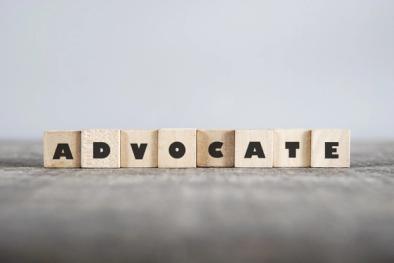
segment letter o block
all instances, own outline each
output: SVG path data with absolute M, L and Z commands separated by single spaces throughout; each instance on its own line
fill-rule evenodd
M 84 168 L 120 168 L 120 130 L 100 129 L 91 129 L 87 130 L 83 130 L 81 134 L 81 166 Z
M 311 167 L 350 167 L 350 131 L 346 129 L 316 129 L 312 131 L 312 137 L 311 142 L 312 148 Z
M 234 159 L 235 137 L 235 130 L 197 130 L 197 167 L 234 167 Z
M 158 132 L 158 168 L 196 168 L 196 129 L 160 129 Z
M 43 146 L 43 151 L 44 167 L 49 168 L 77 168 L 81 167 L 81 131 L 44 131 Z

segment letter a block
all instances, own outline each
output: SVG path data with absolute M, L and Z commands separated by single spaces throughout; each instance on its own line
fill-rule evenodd
M 310 167 L 311 153 L 311 131 L 302 129 L 278 129 L 274 131 L 274 167 Z
M 44 167 L 51 168 L 76 168 L 81 167 L 81 131 L 48 131 L 44 133 L 43 144 L 43 151 Z
M 196 167 L 196 129 L 160 129 L 158 133 L 158 168 L 191 168 Z
M 234 158 L 235 130 L 197 130 L 197 167 L 234 167 Z
M 345 129 L 317 129 L 312 131 L 312 138 L 311 140 L 312 148 L 311 167 L 350 167 L 350 131 Z
M 273 167 L 273 130 L 235 130 L 235 167 Z
M 120 130 L 100 129 L 90 129 L 88 130 L 83 130 L 81 136 L 81 163 L 83 168 L 120 168 Z
M 158 134 L 157 130 L 121 130 L 121 167 L 157 167 L 158 165 L 157 157 L 158 153 L 157 149 L 158 145 Z

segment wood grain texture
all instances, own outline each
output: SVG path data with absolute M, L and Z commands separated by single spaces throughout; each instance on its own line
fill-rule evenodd
M 160 129 L 158 133 L 158 168 L 189 168 L 196 167 L 196 129 Z M 182 157 L 176 158 L 172 157 L 169 152 L 170 147 L 174 142 L 178 142 L 184 145 L 185 149 L 185 153 Z
M 311 167 L 350 167 L 350 131 L 345 129 L 312 129 L 311 146 Z M 331 149 L 330 154 L 326 153 L 326 148 L 327 146 Z M 337 146 L 331 145 L 326 145 L 326 143 L 337 143 Z
M 352 141 L 351 168 L 279 168 L 275 169 L 253 168 L 159 169 L 153 168 L 97 169 L 46 169 L 42 167 L 42 141 L 24 141 L 0 140 L 0 262 L 216 262 L 220 263 L 245 262 L 253 263 L 270 262 L 393 262 L 394 223 L 394 141 Z
M 197 130 L 197 167 L 234 167 L 234 156 L 235 130 Z M 215 152 L 220 153 L 216 157 L 209 154 L 209 148 L 212 143 L 221 143 L 220 148 L 215 149 Z
M 273 167 L 273 130 L 235 130 L 235 167 Z M 250 142 L 259 143 L 261 146 L 261 150 L 263 151 L 264 157 L 260 157 L 256 155 L 256 154 L 249 158 L 245 158 L 245 155 L 249 146 Z
M 120 168 L 120 130 L 102 129 L 90 129 L 81 131 L 81 166 L 84 168 Z M 110 154 L 105 158 L 93 158 L 93 142 L 103 142 L 109 145 L 110 149 Z
M 311 155 L 311 131 L 304 129 L 276 129 L 273 131 L 274 135 L 274 167 L 310 167 Z M 295 157 L 290 157 L 290 150 L 286 146 L 287 143 L 292 143 L 294 142 L 299 143 L 299 148 L 296 150 Z
M 121 167 L 158 167 L 157 155 L 158 156 L 158 130 L 121 130 Z M 144 152 L 142 159 L 138 159 L 133 152 L 133 150 L 130 144 L 135 144 L 139 147 L 145 147 L 142 144 L 146 145 Z
M 44 167 L 49 168 L 74 168 L 81 167 L 81 131 L 46 131 L 43 137 L 43 153 Z M 59 159 L 54 159 L 54 154 L 59 144 L 66 144 L 72 155 L 72 159 L 68 159 L 63 156 Z

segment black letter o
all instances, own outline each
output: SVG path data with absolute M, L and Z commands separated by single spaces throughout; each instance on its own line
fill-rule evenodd
M 186 151 L 184 144 L 180 142 L 173 142 L 169 147 L 169 154 L 174 158 L 178 159 L 184 156 L 184 155 Z

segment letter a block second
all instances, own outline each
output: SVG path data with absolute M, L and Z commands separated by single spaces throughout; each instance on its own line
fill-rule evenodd
M 84 168 L 120 168 L 120 130 L 100 129 L 91 129 L 87 130 L 83 130 L 81 134 L 81 166 Z
M 273 167 L 273 130 L 236 130 L 235 135 L 235 167 Z

